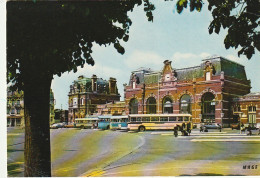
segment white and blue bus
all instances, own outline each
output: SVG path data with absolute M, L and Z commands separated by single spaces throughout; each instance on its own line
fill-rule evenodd
M 129 117 L 129 121 L 127 126 L 129 131 L 136 131 L 155 130 L 173 130 L 175 126 L 179 125 L 181 127 L 184 122 L 186 126 L 189 122 L 192 130 L 193 126 L 192 123 L 192 119 L 191 114 L 130 114 Z
M 98 116 L 99 121 L 98 119 L 98 129 L 100 129 L 105 130 L 110 129 L 110 120 L 112 116 L 110 115 L 102 115 Z
M 127 128 L 128 116 L 126 115 L 121 115 L 119 116 L 111 116 L 110 121 L 110 129 L 116 130 L 118 129 L 123 130 L 127 130 Z

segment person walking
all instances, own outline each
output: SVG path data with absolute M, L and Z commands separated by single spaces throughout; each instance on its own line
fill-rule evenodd
M 201 122 L 200 127 L 200 132 L 203 132 L 203 124 Z
M 220 132 L 221 132 L 222 126 L 219 124 L 217 124 Z
M 251 137 L 252 133 L 252 129 L 250 124 L 247 129 L 249 133 L 248 133 Z
M 190 136 L 191 130 L 191 124 L 192 123 L 188 122 L 187 127 L 187 131 L 189 136 Z
M 174 128 L 174 136 L 177 137 L 178 135 L 178 127 L 176 125 Z

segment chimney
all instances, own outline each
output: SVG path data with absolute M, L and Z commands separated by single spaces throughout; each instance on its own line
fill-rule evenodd
M 91 80 L 92 78 L 92 91 L 95 92 L 97 91 L 97 76 L 94 74 L 93 73 Z
M 116 84 L 117 80 L 114 78 L 110 77 L 109 82 L 109 90 L 110 94 L 116 94 Z

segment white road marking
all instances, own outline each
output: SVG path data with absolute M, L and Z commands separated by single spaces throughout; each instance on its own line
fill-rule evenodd
M 260 139 L 193 139 L 189 141 L 196 142 L 260 142 Z

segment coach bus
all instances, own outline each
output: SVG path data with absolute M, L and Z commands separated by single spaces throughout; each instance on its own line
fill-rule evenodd
M 97 115 L 96 117 L 94 116 L 88 116 L 90 117 L 82 118 L 76 118 L 75 121 L 76 127 L 83 129 L 89 129 L 93 127 L 93 125 L 97 123 L 99 119 L 98 119 Z
M 98 117 L 99 121 L 98 122 L 98 129 L 107 130 L 105 129 L 110 129 L 110 120 L 112 116 L 110 115 L 101 115 L 99 116 Z
M 191 124 L 191 130 L 193 127 L 192 122 L 192 118 L 190 114 L 130 114 L 129 117 L 129 121 L 127 126 L 129 131 L 137 131 L 156 130 L 173 130 L 175 126 L 179 125 L 181 127 L 184 122 L 187 126 L 187 122 Z
M 115 130 L 119 129 L 126 130 L 127 128 L 128 116 L 126 115 L 123 115 L 119 116 L 111 116 L 110 121 L 110 129 Z

